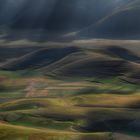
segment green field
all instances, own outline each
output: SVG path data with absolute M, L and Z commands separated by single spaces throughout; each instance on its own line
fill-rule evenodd
M 0 139 L 3 140 L 69 140 L 112 140 L 122 134 L 126 137 L 136 138 L 139 137 L 139 132 L 135 127 L 135 122 L 139 121 L 140 115 L 139 109 L 140 105 L 140 91 L 138 86 L 129 84 L 122 82 L 118 77 L 117 79 L 113 78 L 108 80 L 102 79 L 79 81 L 78 80 L 74 81 L 66 82 L 62 80 L 55 80 L 48 77 L 35 76 L 29 77 L 22 77 L 20 73 L 16 74 L 12 72 L 2 72 L 0 73 L 6 77 L 1 83 L 1 85 L 3 88 L 0 93 Z M 60 94 L 62 90 L 64 94 Z M 30 85 L 31 82 L 35 83 Z M 49 87 L 55 87 L 53 89 Z M 28 94 L 30 96 L 25 96 Z M 117 83 L 117 86 L 114 85 Z M 133 129 L 136 129 L 134 132 Z

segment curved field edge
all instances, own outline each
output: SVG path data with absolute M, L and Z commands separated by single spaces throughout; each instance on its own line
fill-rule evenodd
M 76 132 L 60 131 L 55 131 L 47 129 L 39 129 L 27 127 L 11 125 L 11 124 L 0 123 L 0 140 L 34 140 L 32 139 L 37 140 L 74 140 L 72 139 L 77 140 L 91 139 L 94 140 L 111 140 L 112 134 L 108 132 L 104 133 L 88 133 L 88 134 Z

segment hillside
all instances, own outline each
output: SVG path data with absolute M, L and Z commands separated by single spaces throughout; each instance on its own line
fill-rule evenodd
M 86 37 L 93 38 L 112 38 L 127 39 L 125 38 L 132 39 L 139 39 L 140 28 L 139 24 L 140 24 L 139 16 L 140 10 L 140 2 L 138 1 L 134 1 L 125 5 L 119 9 L 118 9 L 112 13 L 103 18 L 97 22 L 97 23 L 90 26 L 80 31 L 79 33 L 80 37 L 81 35 Z
M 9 61 L 5 61 L 5 63 L 1 64 L 1 69 L 4 70 L 12 71 L 23 70 L 35 70 L 40 72 L 44 74 L 45 75 L 52 75 L 56 77 L 57 78 L 67 77 L 68 78 L 73 77 L 77 78 L 84 77 L 82 78 L 93 77 L 104 77 L 108 78 L 114 76 L 123 76 L 129 78 L 130 75 L 134 77 L 139 74 L 140 68 L 140 57 L 130 50 L 126 49 L 126 48 L 114 46 L 109 46 L 111 47 L 97 48 L 90 50 L 85 48 L 75 47 L 52 47 L 44 49 L 44 48 L 36 51 L 34 52 L 28 53 L 14 60 Z
M 2 66 L 4 69 L 11 70 L 18 70 L 31 69 L 29 68 L 33 69 L 37 69 L 41 67 L 46 66 L 57 61 L 70 54 L 74 52 L 80 51 L 79 50 L 79 49 L 75 47 L 71 47 L 65 48 L 66 47 L 55 48 L 51 47 L 53 48 L 40 49 L 36 51 L 34 51 L 28 54 L 27 52 L 27 54 L 22 56 L 23 57 L 18 58 L 15 60 L 8 62 Z
M 109 133 L 104 133 L 100 135 L 101 134 L 91 134 L 87 135 L 83 133 L 66 132 L 68 131 L 63 132 L 55 130 L 54 131 L 50 129 L 41 129 L 28 127 L 20 126 L 11 125 L 7 123 L 1 122 L 0 125 L 0 129 L 1 133 L 0 135 L 0 139 L 5 140 L 3 139 L 10 140 L 14 138 L 14 140 L 28 140 L 26 139 L 35 140 L 53 140 L 54 138 L 57 139 L 65 139 L 70 140 L 74 138 L 76 138 L 78 140 L 84 140 L 86 138 L 92 138 L 94 140 L 99 139 L 108 140 L 109 136 Z M 9 135 L 6 135 L 7 134 Z
M 12 47 L 4 46 L 0 46 L 0 62 L 5 62 L 10 59 L 15 59 L 24 55 L 28 53 L 32 52 L 36 50 L 38 50 L 42 47 L 20 47 L 22 48 L 16 47 Z

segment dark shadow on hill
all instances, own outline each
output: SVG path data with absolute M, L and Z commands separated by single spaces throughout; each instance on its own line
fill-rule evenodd
M 115 116 L 113 117 L 109 116 L 109 114 L 107 113 L 104 114 L 103 112 L 99 115 L 99 119 L 97 120 L 94 119 L 95 111 L 94 113 L 90 112 L 91 113 L 87 114 L 87 125 L 85 126 L 79 127 L 75 129 L 77 129 L 83 132 L 135 132 L 139 133 L 140 129 L 140 119 L 128 119 L 128 117 L 116 117 L 118 116 L 117 113 L 115 118 Z M 107 114 L 108 116 L 108 117 L 106 116 Z

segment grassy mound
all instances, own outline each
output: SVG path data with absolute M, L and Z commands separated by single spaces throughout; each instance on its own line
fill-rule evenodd
M 38 129 L 26 127 L 10 125 L 8 124 L 0 123 L 0 139 L 3 140 L 35 140 L 58 140 L 62 139 L 67 140 L 71 140 L 76 138 L 78 140 L 90 139 L 90 138 L 94 140 L 109 140 L 110 133 L 106 133 L 88 134 L 76 133 L 66 132 L 54 131 L 46 129 Z

